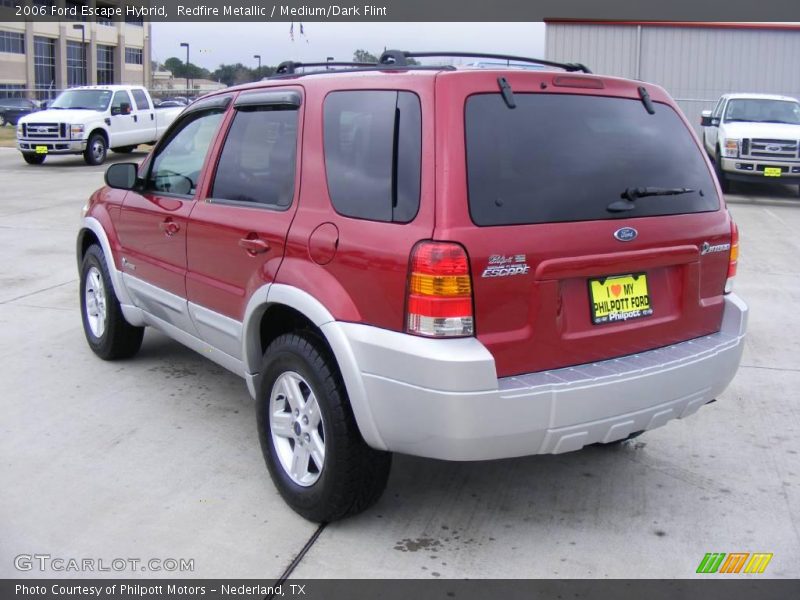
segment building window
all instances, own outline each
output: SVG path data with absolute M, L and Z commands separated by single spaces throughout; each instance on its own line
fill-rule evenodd
M 0 98 L 25 98 L 25 84 L 0 84 Z
M 97 45 L 97 85 L 106 85 L 113 84 L 114 80 L 114 46 Z
M 128 64 L 143 65 L 143 49 L 139 48 L 135 48 L 125 47 L 125 62 Z
M 143 27 L 143 18 L 134 16 L 133 15 L 129 16 L 126 13 L 125 20 L 126 24 L 139 27 Z
M 82 0 L 65 0 L 65 6 L 67 13 L 65 16 L 66 20 L 75 21 L 87 21 L 87 17 L 82 14 L 82 10 L 86 3 Z
M 86 76 L 86 52 L 85 48 L 81 42 L 73 41 L 67 41 L 66 45 L 67 55 L 66 65 L 67 67 L 67 83 L 68 87 L 86 85 L 87 81 Z
M 46 99 L 55 96 L 55 40 L 48 38 L 36 36 L 34 39 L 34 68 L 36 97 L 40 99 Z
M 24 34 L 15 32 L 4 31 L 0 31 L 0 52 L 19 54 L 25 54 L 24 38 Z
M 17 6 L 22 4 L 22 0 L 0 0 L 0 7 L 5 7 L 14 8 Z
M 96 21 L 99 25 L 111 27 L 116 26 L 112 18 L 98 14 Z M 97 10 L 101 12 L 105 11 L 107 15 L 111 11 L 115 8 L 109 4 L 98 2 L 97 1 L 96 6 Z

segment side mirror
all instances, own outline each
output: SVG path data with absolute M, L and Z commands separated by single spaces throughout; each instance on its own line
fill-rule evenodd
M 105 181 L 108 186 L 115 189 L 128 190 L 134 189 L 137 183 L 138 167 L 137 163 L 118 163 L 112 165 L 106 170 L 105 177 Z
M 705 127 L 714 126 L 718 125 L 719 121 L 716 119 L 712 118 L 712 110 L 704 110 L 701 114 L 701 126 Z

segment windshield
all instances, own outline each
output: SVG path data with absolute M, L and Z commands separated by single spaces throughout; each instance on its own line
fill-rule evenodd
M 655 103 L 655 114 L 649 114 L 640 100 L 579 95 L 515 93 L 516 108 L 510 109 L 498 93 L 472 95 L 466 102 L 466 138 L 469 206 L 473 221 L 478 225 L 503 225 L 577 221 L 690 213 L 717 210 L 719 203 L 714 182 L 701 152 L 688 129 L 677 113 L 667 105 Z M 625 207 L 625 212 L 609 212 L 610 203 L 620 200 L 630 188 L 658 188 L 688 190 L 644 198 Z
M 800 103 L 791 101 L 767 99 L 731 99 L 728 103 L 724 121 L 729 122 L 741 121 L 746 122 L 781 123 L 800 125 Z
M 108 90 L 67 90 L 58 96 L 49 107 L 53 109 L 85 109 L 98 111 L 102 112 L 106 110 L 112 96 L 112 92 Z

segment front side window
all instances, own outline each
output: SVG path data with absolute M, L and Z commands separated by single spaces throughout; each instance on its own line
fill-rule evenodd
M 111 108 L 111 115 L 120 115 L 129 114 L 132 108 L 131 99 L 127 91 L 122 90 L 116 92 L 114 95 Z
M 329 194 L 335 210 L 342 215 L 369 220 L 406 223 L 413 219 L 419 208 L 421 156 L 421 111 L 419 99 L 414 93 L 399 91 L 342 91 L 329 94 L 324 104 L 324 153 Z
M 155 192 L 180 195 L 194 195 L 199 177 L 206 155 L 223 116 L 223 109 L 209 111 L 201 111 L 188 115 L 177 124 L 157 150 L 152 162 L 148 180 L 148 187 Z
M 291 203 L 294 191 L 298 117 L 298 110 L 279 107 L 255 106 L 238 109 L 221 154 L 211 195 L 215 199 L 261 204 L 278 208 L 287 208 Z
M 509 108 L 499 93 L 475 94 L 467 99 L 465 112 L 468 200 L 472 222 L 482 226 L 616 219 L 620 213 L 609 210 L 609 205 L 620 200 L 630 188 L 656 188 L 687 189 L 683 193 L 638 199 L 633 209 L 623 213 L 627 218 L 715 211 L 720 207 L 715 185 L 702 153 L 683 121 L 670 106 L 655 103 L 655 114 L 649 114 L 640 100 L 586 95 L 515 93 L 516 109 Z

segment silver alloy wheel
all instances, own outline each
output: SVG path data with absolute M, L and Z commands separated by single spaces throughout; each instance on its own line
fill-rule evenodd
M 101 338 L 105 330 L 107 310 L 106 305 L 106 295 L 103 280 L 100 272 L 96 267 L 92 266 L 86 273 L 84 298 L 85 296 L 85 311 L 88 325 L 93 335 L 97 338 Z
M 100 161 L 103 157 L 105 152 L 105 146 L 103 141 L 101 137 L 96 137 L 91 145 L 91 152 L 93 157 L 96 161 Z
M 319 478 L 323 470 L 325 457 L 325 436 L 324 425 L 318 402 L 312 389 L 303 377 L 291 370 L 281 374 L 276 380 L 271 391 L 269 405 L 269 424 L 272 441 L 282 467 L 291 480 L 298 485 L 305 487 L 313 485 Z

